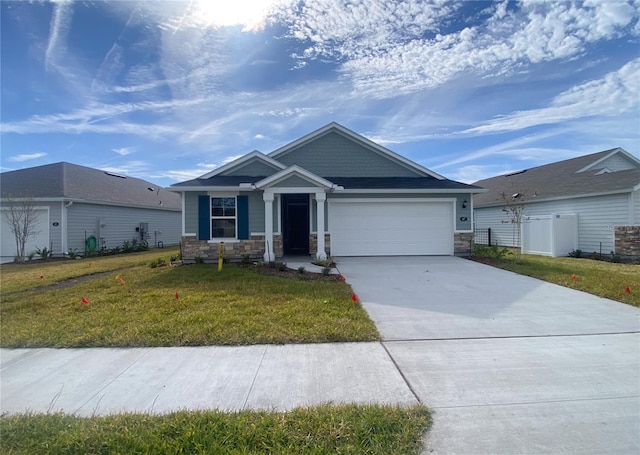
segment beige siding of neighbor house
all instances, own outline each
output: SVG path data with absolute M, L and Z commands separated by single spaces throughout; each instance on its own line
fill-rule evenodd
M 563 214 L 578 214 L 578 248 L 587 253 L 602 251 L 603 254 L 609 254 L 614 248 L 614 232 L 613 227 L 617 225 L 625 225 L 630 223 L 630 193 L 614 195 L 587 197 L 535 203 L 528 202 L 525 211 L 526 216 L 534 217 L 538 215 Z M 492 228 L 492 243 L 504 246 L 513 246 L 516 239 L 515 228 L 511 223 L 509 215 L 502 211 L 502 207 L 489 207 L 476 209 L 475 214 L 475 223 L 476 229 Z

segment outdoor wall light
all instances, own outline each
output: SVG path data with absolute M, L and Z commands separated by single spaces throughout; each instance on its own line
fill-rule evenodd
M 463 210 L 465 208 L 467 208 L 468 202 L 469 201 L 465 200 L 462 202 L 462 206 Z

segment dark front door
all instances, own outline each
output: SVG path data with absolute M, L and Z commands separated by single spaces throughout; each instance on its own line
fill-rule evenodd
M 309 255 L 309 194 L 282 194 L 282 212 L 283 242 L 284 254 L 293 255 Z

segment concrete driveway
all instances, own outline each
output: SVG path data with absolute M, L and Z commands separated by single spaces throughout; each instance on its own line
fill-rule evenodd
M 418 399 L 436 412 L 425 453 L 486 454 L 538 454 L 542 453 L 591 454 L 636 454 L 640 452 L 640 310 L 630 306 L 454 257 L 393 257 L 389 258 L 338 258 L 338 268 L 352 286 L 384 337 L 384 345 Z

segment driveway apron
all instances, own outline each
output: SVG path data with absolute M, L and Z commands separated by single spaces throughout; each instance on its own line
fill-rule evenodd
M 383 345 L 420 401 L 436 411 L 424 453 L 487 454 L 515 454 L 564 453 L 569 454 L 640 453 L 640 311 L 634 307 L 455 257 L 390 257 L 386 258 L 338 258 L 338 268 L 352 286 L 384 338 Z

